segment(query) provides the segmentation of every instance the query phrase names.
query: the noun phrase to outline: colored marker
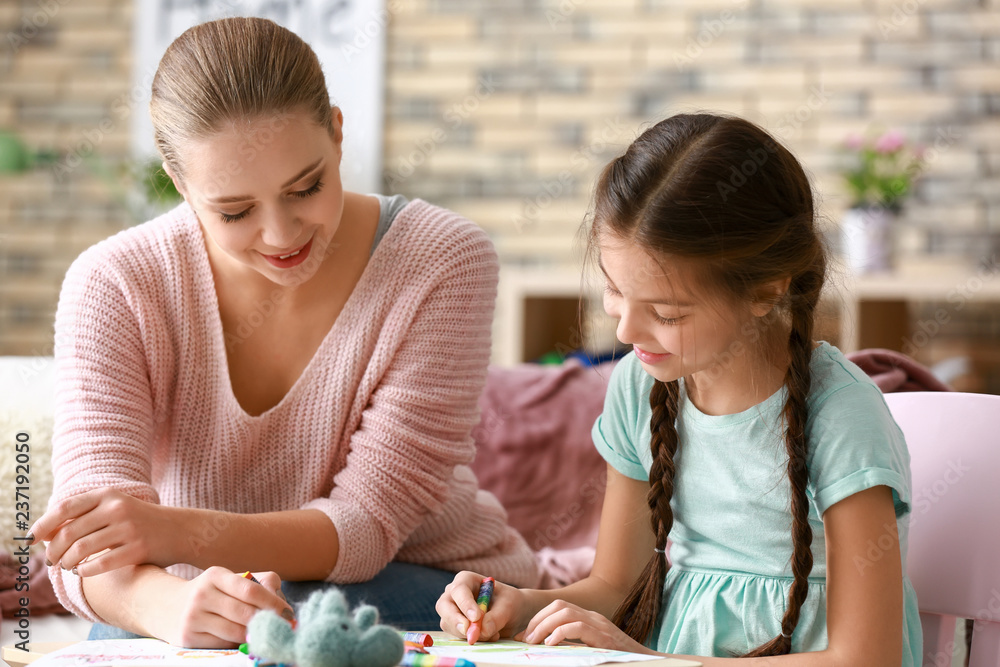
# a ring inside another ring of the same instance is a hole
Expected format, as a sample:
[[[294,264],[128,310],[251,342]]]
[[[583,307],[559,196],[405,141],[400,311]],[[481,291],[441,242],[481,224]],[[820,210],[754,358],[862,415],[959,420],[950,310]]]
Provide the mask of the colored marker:
[[[403,667],[476,667],[475,663],[466,659],[423,654],[415,652],[406,652],[400,664]]]
[[[433,646],[434,642],[432,637],[430,634],[417,632],[405,632],[403,635],[404,641],[411,642],[415,644],[418,644],[424,647]]]
[[[486,577],[482,581],[477,600],[477,605],[483,613],[477,621],[473,621],[467,631],[467,642],[471,645],[477,643],[482,631],[482,621],[488,609],[494,589],[495,581],[493,577]]]

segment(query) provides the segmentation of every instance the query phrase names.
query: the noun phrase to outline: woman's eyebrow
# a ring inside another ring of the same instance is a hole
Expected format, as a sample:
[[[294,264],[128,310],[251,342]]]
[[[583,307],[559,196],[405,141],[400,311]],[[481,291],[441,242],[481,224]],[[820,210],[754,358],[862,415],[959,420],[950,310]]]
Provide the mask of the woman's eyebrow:
[[[293,177],[280,186],[283,189],[290,186],[307,175],[311,172],[319,167],[323,161],[323,157],[305,168]],[[254,197],[247,195],[240,195],[238,196],[228,196],[209,199],[207,201],[214,204],[233,203],[254,199]]]

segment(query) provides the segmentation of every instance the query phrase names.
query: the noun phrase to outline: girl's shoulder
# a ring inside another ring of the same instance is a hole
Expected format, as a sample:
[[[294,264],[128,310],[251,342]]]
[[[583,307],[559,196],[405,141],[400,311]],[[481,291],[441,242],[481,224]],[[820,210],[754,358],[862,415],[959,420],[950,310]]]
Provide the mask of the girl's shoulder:
[[[881,397],[881,392],[873,380],[860,368],[852,362],[837,348],[822,340],[813,352],[810,366],[811,376],[811,387],[808,401],[812,412],[832,403],[836,404],[846,401],[858,400],[869,402],[875,396]]]
[[[814,351],[812,363],[813,383],[810,393],[807,426],[809,437],[808,464],[818,510],[821,514],[838,501],[865,488],[881,484],[893,489],[897,517],[908,511],[910,499],[909,456],[903,434],[893,419],[881,391],[868,375],[844,356],[837,348],[824,343]]]

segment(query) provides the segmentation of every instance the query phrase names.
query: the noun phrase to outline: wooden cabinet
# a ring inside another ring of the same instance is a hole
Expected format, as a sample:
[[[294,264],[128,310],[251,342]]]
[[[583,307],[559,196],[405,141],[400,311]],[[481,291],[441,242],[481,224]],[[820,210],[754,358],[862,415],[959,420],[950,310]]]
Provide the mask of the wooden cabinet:
[[[904,352],[929,366],[947,355],[966,354],[985,367],[995,366],[1000,377],[1000,338],[984,334],[971,335],[959,322],[975,309],[995,309],[1000,323],[1000,276],[995,266],[976,271],[912,275],[883,274],[854,277],[841,270],[832,270],[819,315],[816,334],[848,352],[866,348],[886,348]],[[493,362],[507,366],[536,359],[547,352],[568,352],[582,347],[594,351],[608,351],[615,343],[615,322],[604,314],[601,301],[603,285],[595,276],[584,281],[580,270],[503,267],[501,271],[494,334]],[[992,384],[986,382],[969,390],[993,391]]]

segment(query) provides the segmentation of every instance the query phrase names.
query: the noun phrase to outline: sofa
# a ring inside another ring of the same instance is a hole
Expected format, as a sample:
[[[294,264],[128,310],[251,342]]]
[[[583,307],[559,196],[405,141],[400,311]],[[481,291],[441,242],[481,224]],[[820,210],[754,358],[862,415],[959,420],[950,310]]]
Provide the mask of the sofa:
[[[510,520],[536,550],[545,586],[554,587],[577,579],[589,573],[605,481],[605,465],[590,443],[590,428],[600,412],[612,364],[588,367],[575,360],[559,366],[526,365],[510,369],[491,368],[480,402],[482,420],[473,433],[479,451],[473,465],[483,487],[494,492],[508,508]],[[0,451],[0,478],[4,490],[15,486],[14,436],[19,430],[30,434],[31,456],[30,481],[31,521],[43,513],[52,488],[51,455],[54,366],[51,356],[0,357],[0,432],[11,446]],[[85,638],[90,624],[70,615],[52,613],[61,610],[54,598],[41,560],[41,549],[33,548],[31,641],[67,641]],[[5,613],[17,608],[15,590],[4,590],[4,577],[12,587],[16,561],[0,562],[0,605]],[[0,535],[18,535],[12,503],[0,513]],[[0,645],[13,643],[15,623],[11,618],[0,618]],[[11,552],[13,542],[5,539],[4,549]]]
[[[591,443],[590,430],[601,409],[614,362],[588,366],[573,358],[561,364],[550,366],[526,364],[509,368],[491,367],[480,400],[481,421],[473,432],[478,452],[472,466],[483,488],[493,492],[507,509],[509,520],[536,552],[545,587],[563,586],[590,573],[606,479],[606,465]],[[31,507],[33,518],[42,514],[52,483],[49,465],[53,393],[53,365],[50,357],[0,357],[0,432],[10,444],[17,430],[25,430],[32,436]],[[923,367],[897,352],[867,349],[849,357],[870,375],[883,391],[949,389]],[[31,628],[33,641],[66,641],[85,638],[89,624],[72,616],[34,613],[36,600],[42,603],[40,612],[55,609],[44,568],[38,567],[32,591],[33,613]],[[0,475],[5,489],[13,487],[13,447],[0,450]],[[3,535],[22,534],[16,531],[11,504],[0,513],[0,529]],[[11,621],[0,620],[0,640],[4,645],[14,641]],[[6,611],[2,579],[0,575],[0,606]]]

